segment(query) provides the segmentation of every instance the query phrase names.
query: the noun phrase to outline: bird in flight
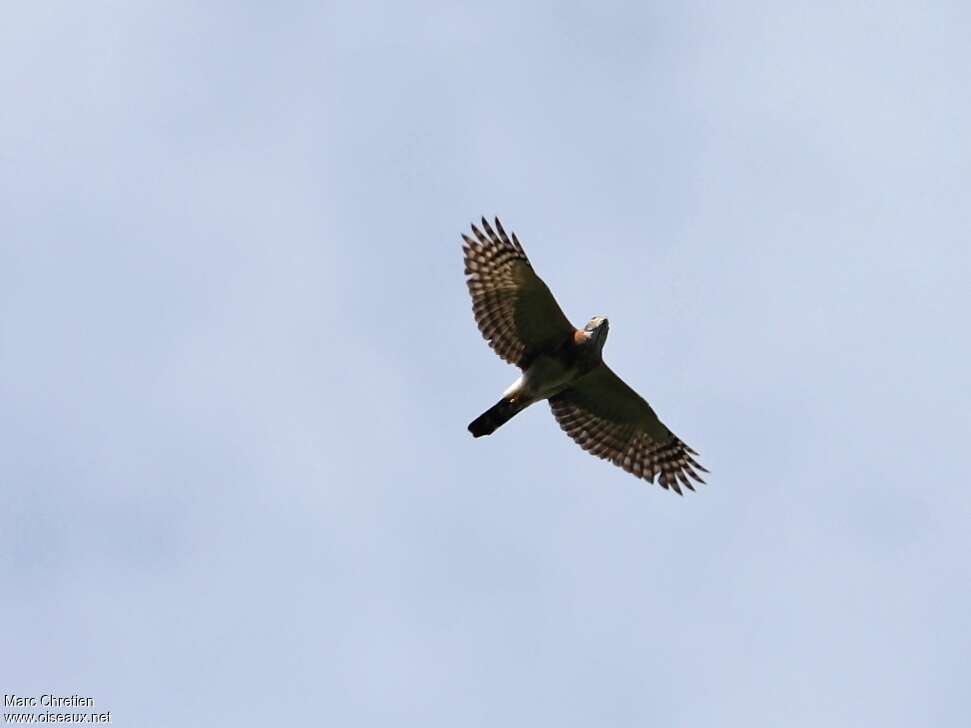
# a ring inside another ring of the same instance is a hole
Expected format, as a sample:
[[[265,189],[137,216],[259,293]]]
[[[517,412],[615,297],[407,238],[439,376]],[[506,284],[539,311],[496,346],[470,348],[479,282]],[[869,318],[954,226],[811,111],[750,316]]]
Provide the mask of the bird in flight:
[[[523,373],[503,394],[499,401],[469,424],[468,430],[477,438],[491,433],[533,403],[548,399],[553,415],[562,429],[585,450],[620,467],[634,475],[682,494],[682,486],[694,491],[692,480],[704,483],[697,471],[709,472],[691,456],[698,455],[663,424],[648,403],[614,373],[602,360],[602,351],[609,329],[607,317],[595,316],[581,329],[573,328],[544,282],[534,271],[516,235],[508,236],[497,217],[494,229],[484,217],[481,230],[473,223],[471,236],[463,234],[465,270],[476,322],[484,338],[502,359],[519,367]]]

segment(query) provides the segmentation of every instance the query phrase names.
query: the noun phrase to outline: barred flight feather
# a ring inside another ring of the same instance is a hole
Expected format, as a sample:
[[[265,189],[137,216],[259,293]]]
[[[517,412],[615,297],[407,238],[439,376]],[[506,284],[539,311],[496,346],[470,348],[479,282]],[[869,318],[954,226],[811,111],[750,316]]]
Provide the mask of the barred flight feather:
[[[552,412],[560,426],[580,447],[596,456],[609,461],[640,478],[656,483],[662,487],[682,494],[682,487],[694,491],[693,481],[705,483],[696,470],[708,471],[690,456],[694,451],[672,433],[668,442],[658,442],[645,433],[637,430],[634,425],[614,423],[591,413],[569,400],[554,397],[549,400]]]
[[[477,325],[483,336],[500,357],[525,369],[531,359],[551,343],[572,333],[573,329],[543,282],[535,273],[516,235],[509,237],[497,217],[494,228],[483,216],[480,226],[471,225],[472,235],[462,234],[467,285],[473,301],[473,310]]]

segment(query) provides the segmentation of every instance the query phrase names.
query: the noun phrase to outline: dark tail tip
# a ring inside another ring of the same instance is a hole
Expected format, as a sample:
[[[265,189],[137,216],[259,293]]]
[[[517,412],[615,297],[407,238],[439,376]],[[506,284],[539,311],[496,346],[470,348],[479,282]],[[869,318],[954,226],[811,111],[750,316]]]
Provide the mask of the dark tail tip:
[[[475,438],[491,434],[495,431],[496,427],[489,422],[488,412],[481,415],[468,425],[468,430],[473,436]]]
[[[469,424],[468,427],[469,432],[476,438],[483,436],[492,434],[496,429],[506,422],[519,411],[518,407],[509,402],[504,399],[500,401]]]

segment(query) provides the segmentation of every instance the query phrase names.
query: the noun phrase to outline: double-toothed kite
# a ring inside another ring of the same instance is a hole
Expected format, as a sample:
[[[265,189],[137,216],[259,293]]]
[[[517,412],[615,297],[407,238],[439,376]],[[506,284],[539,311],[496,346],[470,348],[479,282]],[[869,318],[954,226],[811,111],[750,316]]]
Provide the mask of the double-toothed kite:
[[[697,454],[676,436],[659,419],[648,403],[624,382],[602,360],[602,351],[610,325],[604,316],[594,316],[583,329],[575,329],[567,319],[544,282],[536,275],[516,235],[508,236],[497,218],[494,230],[483,217],[481,230],[472,224],[474,239],[463,234],[465,270],[477,325],[486,340],[501,358],[519,367],[524,374],[503,393],[502,399],[467,426],[475,438],[492,433],[516,414],[537,401],[547,399],[559,426],[585,450],[637,476],[682,494],[681,486],[694,490],[692,480],[704,482],[695,470],[708,471],[691,457]]]

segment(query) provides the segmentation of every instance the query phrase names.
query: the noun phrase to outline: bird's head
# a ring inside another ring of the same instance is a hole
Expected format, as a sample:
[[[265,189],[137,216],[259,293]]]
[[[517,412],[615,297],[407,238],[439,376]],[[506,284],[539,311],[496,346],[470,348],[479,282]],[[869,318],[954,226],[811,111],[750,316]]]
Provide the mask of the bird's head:
[[[606,340],[609,329],[609,322],[607,318],[603,316],[594,316],[586,325],[583,330],[587,335],[587,341],[594,344],[597,349],[602,349]]]

